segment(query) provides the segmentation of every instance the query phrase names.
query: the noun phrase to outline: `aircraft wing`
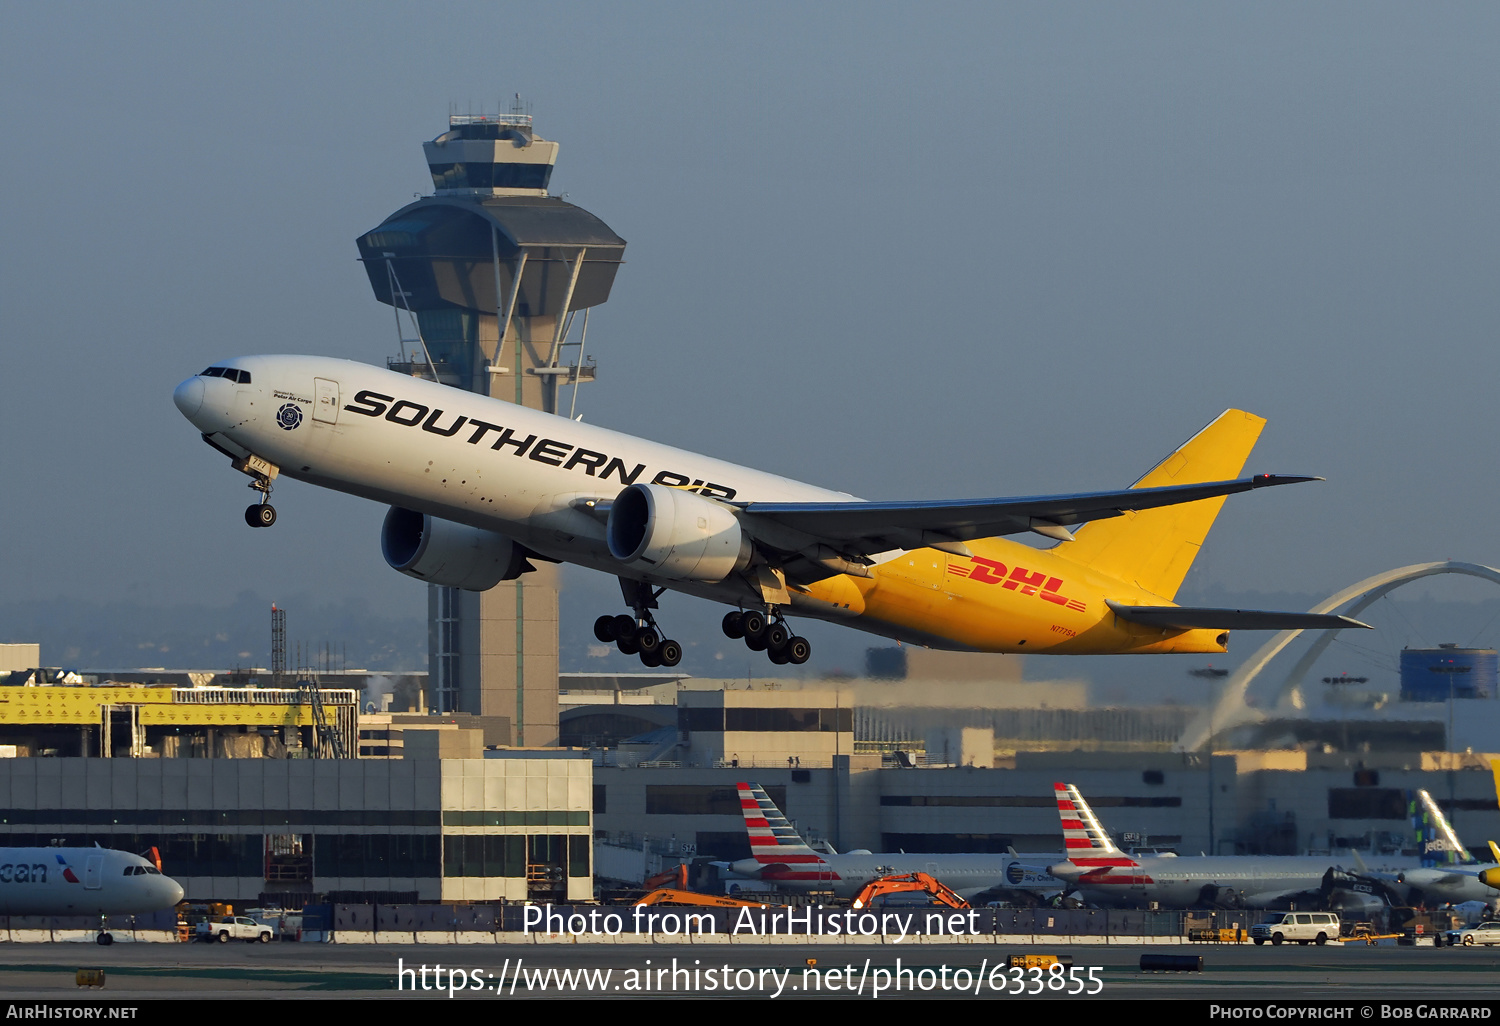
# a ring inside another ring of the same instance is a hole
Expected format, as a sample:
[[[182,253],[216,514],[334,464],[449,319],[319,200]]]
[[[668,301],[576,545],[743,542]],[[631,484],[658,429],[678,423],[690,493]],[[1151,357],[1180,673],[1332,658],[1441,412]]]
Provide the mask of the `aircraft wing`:
[[[939,501],[855,502],[808,503],[784,502],[752,502],[741,506],[748,523],[771,522],[812,537],[842,551],[860,556],[900,548],[938,547],[983,538],[1031,531],[1061,540],[1071,539],[1069,527],[1130,512],[1219,497],[1263,487],[1322,479],[1310,476],[1259,475],[1236,480],[1102,492],[1029,497]]]
[[[1370,625],[1346,616],[1326,614],[1216,608],[1167,606],[1129,606],[1107,599],[1106,604],[1121,619],[1156,627],[1175,629],[1266,630],[1353,628],[1370,629]]]

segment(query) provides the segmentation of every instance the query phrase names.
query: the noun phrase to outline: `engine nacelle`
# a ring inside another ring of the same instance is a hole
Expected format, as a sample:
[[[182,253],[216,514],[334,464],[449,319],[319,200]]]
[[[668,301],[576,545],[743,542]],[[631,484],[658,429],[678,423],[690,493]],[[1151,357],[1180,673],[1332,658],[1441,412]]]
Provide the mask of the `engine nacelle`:
[[[630,568],[662,579],[718,582],[749,564],[752,548],[734,512],[727,506],[694,493],[657,484],[635,484],[624,489],[612,502],[606,527],[607,541],[611,555]]]
[[[474,591],[483,591],[535,569],[525,558],[525,550],[508,537],[495,532],[471,527],[398,507],[391,507],[384,521],[381,534],[382,554],[391,568],[428,583]]]

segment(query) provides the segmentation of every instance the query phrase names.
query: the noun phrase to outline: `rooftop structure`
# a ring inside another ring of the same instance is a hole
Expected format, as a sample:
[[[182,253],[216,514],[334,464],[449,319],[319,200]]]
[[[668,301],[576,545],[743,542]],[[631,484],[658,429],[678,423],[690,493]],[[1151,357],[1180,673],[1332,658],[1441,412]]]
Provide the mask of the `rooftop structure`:
[[[595,361],[586,353],[588,309],[607,301],[627,244],[594,214],[547,193],[559,145],[537,136],[530,115],[514,111],[507,114],[451,116],[447,130],[423,146],[435,193],[404,206],[355,240],[376,300],[394,308],[401,352],[390,368],[548,412],[572,415],[579,385],[595,378]],[[558,736],[556,567],[546,564],[483,593],[429,583],[429,705],[436,711],[508,717],[516,745],[554,744]],[[574,314],[584,313],[573,341]]]

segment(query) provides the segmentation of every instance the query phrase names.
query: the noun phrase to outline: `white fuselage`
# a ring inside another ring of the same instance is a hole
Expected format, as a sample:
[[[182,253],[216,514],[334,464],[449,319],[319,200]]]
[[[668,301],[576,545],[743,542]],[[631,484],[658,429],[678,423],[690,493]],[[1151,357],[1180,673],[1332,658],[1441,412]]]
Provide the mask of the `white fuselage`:
[[[765,867],[752,858],[733,863],[731,870],[789,892],[832,891],[838,898],[853,898],[866,884],[885,876],[926,873],[966,899],[993,890],[1021,890],[1039,894],[1060,892],[1067,885],[1047,872],[1044,866],[1055,859],[1055,855],[1020,856],[980,853],[848,853],[821,856],[822,863],[794,863],[782,868]]]
[[[1405,870],[1399,876],[1400,884],[1419,892],[1426,903],[1447,903],[1458,904],[1475,901],[1493,905],[1500,897],[1500,891],[1484,883],[1480,878],[1480,872],[1500,868],[1497,864],[1468,863],[1460,865],[1411,869]]]
[[[505,535],[545,556],[616,574],[622,569],[607,547],[604,522],[577,507],[574,500],[612,498],[629,483],[656,483],[733,501],[853,501],[855,497],[421,379],[353,362],[306,356],[239,357],[223,364],[249,374],[249,384],[200,375],[181,383],[173,397],[181,411],[206,437],[237,455],[252,453],[279,466],[281,475]],[[753,600],[745,582],[734,576],[720,583],[681,582],[674,588],[732,604]]]
[[[1349,869],[1345,863],[1327,856],[1197,856],[1141,855],[1134,858],[1135,865],[1117,865],[1093,869],[1052,866],[1052,872],[1072,881],[1072,885],[1089,903],[1117,907],[1142,907],[1154,901],[1164,907],[1188,908],[1204,900],[1223,901],[1250,908],[1272,908],[1290,895],[1318,891],[1329,868]],[[1398,860],[1382,864],[1381,870],[1399,869]]]
[[[142,914],[171,908],[183,899],[183,889],[178,883],[160,873],[144,858],[127,852],[101,848],[0,848],[0,915],[75,915]]]

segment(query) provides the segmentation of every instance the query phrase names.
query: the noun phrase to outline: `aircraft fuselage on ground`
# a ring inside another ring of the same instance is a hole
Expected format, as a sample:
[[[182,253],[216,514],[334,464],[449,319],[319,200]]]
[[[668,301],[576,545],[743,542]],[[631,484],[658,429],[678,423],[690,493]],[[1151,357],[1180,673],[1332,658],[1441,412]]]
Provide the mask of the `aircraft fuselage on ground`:
[[[0,848],[0,915],[115,915],[142,914],[171,908],[183,899],[183,888],[142,857],[127,852],[102,848],[37,847],[33,848]]]

